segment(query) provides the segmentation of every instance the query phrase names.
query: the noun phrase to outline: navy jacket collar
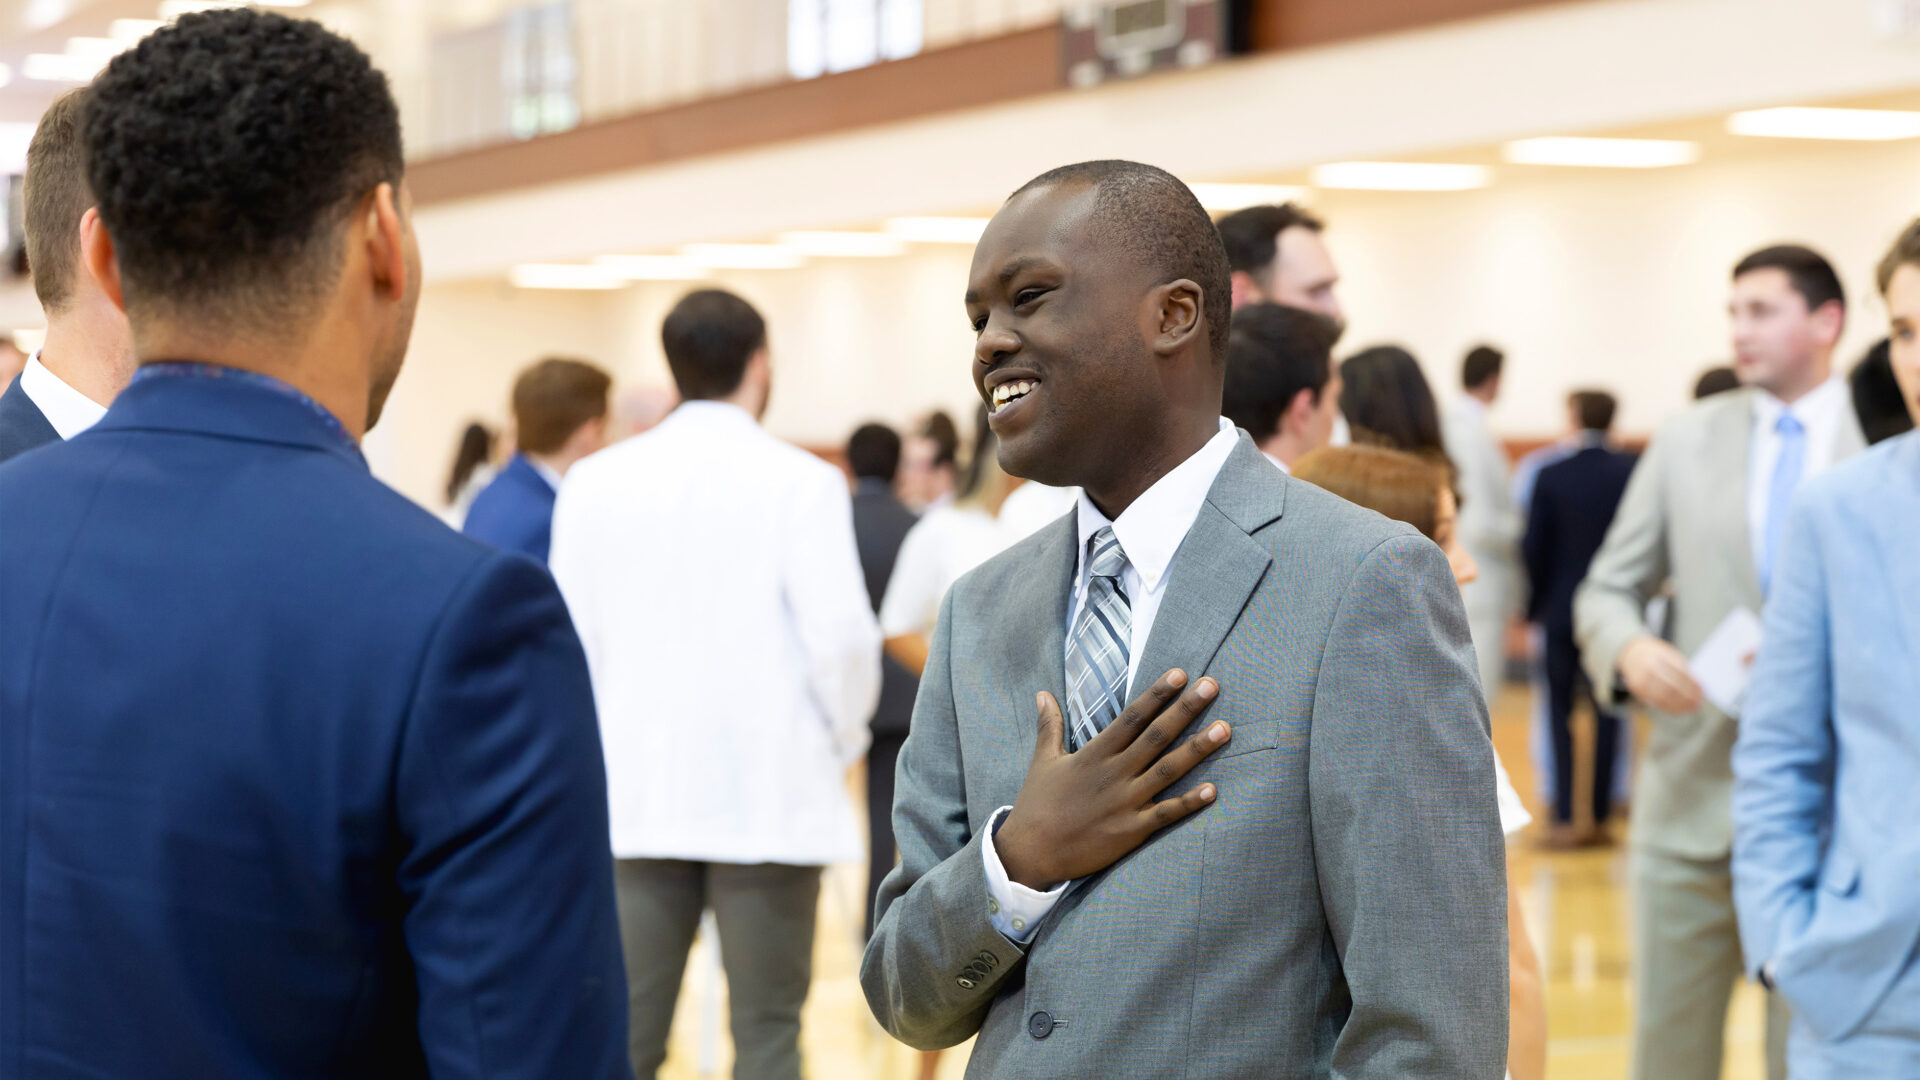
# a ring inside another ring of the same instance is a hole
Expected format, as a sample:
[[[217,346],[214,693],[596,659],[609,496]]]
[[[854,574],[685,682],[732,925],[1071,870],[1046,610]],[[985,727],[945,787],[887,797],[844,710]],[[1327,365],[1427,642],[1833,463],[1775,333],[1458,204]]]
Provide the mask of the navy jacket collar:
[[[245,441],[310,448],[342,457],[365,469],[367,465],[361,450],[320,405],[291,387],[256,376],[224,378],[163,374],[137,378],[118,398],[94,430],[156,430],[186,432]]]

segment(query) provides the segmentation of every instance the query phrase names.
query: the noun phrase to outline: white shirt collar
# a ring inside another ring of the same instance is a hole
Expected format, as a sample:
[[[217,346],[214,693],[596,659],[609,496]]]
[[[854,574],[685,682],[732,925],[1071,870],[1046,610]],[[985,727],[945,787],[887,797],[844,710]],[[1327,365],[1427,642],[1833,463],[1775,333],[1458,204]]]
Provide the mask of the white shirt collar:
[[[716,400],[699,399],[681,402],[667,418],[688,422],[724,424],[745,424],[758,428],[759,422],[743,408],[730,403]]]
[[[533,470],[557,492],[560,487],[563,478],[561,473],[531,455],[523,455]]]
[[[70,439],[94,425],[108,410],[62,380],[43,364],[37,349],[30,357],[20,377],[22,390],[45,417],[62,440]]]
[[[1290,475],[1291,470],[1285,461],[1274,455],[1262,451],[1263,455],[1283,473]]]
[[[1149,590],[1155,589],[1185,537],[1190,530],[1209,491],[1239,438],[1233,423],[1221,417],[1218,433],[1186,460],[1166,474],[1132,502],[1116,521],[1108,519],[1082,491],[1078,503],[1079,554],[1075,567],[1084,556],[1090,539],[1102,528],[1111,525],[1128,560]]]
[[[1772,432],[1784,412],[1791,410],[1803,425],[1824,421],[1828,413],[1848,403],[1849,393],[1844,380],[1837,373],[1803,396],[1790,406],[1768,391],[1756,387],[1754,398],[1754,413],[1757,429],[1763,432]]]
[[[1488,411],[1488,406],[1478,398],[1469,393],[1463,393],[1456,401],[1456,409],[1461,412],[1473,417],[1484,417]]]

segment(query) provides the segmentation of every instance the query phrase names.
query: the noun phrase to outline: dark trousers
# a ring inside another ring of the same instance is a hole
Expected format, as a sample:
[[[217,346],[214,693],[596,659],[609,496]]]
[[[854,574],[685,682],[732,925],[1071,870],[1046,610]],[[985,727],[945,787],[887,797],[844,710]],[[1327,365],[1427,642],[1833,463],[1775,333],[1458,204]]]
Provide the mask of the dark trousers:
[[[1548,686],[1548,720],[1553,750],[1554,784],[1553,822],[1566,825],[1573,820],[1574,788],[1574,749],[1571,718],[1576,700],[1585,700],[1596,718],[1596,734],[1593,758],[1592,807],[1594,824],[1603,825],[1611,815],[1615,770],[1622,724],[1619,716],[1602,709],[1583,670],[1572,626],[1545,626],[1546,671]]]
[[[669,1033],[690,948],[704,910],[713,909],[727,984],[736,1080],[801,1080],[800,1015],[809,989],[821,871],[819,867],[772,864],[734,864],[622,858],[615,861],[616,891],[630,997],[630,1058],[638,1080],[652,1080],[666,1059]]]
[[[870,844],[869,874],[866,895],[866,933],[870,937],[874,926],[878,888],[896,863],[896,849],[892,823],[896,764],[906,737],[904,733],[897,734],[875,732],[867,758],[867,788]]]

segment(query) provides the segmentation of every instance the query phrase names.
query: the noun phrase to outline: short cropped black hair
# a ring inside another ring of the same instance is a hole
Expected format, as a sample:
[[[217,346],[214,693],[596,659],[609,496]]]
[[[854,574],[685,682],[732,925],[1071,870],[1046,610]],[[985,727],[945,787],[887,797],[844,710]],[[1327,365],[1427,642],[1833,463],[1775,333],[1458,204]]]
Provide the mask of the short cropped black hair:
[[[1810,313],[1831,302],[1845,308],[1844,292],[1839,277],[1829,261],[1813,249],[1800,245],[1786,244],[1764,248],[1743,257],[1733,270],[1733,280],[1763,269],[1779,269],[1786,274],[1793,289],[1802,296]]]
[[[1462,386],[1468,390],[1477,390],[1501,374],[1504,366],[1504,353],[1490,346],[1479,345],[1470,350],[1462,361]]]
[[[184,16],[115,58],[93,84],[83,126],[88,178],[116,252],[129,310],[193,311],[231,325],[270,326],[301,320],[335,282],[341,266],[336,232],[357,203],[382,182],[399,183],[404,163],[398,112],[385,78],[358,47],[314,22],[245,9],[223,9]]]
[[[751,303],[728,291],[708,288],[692,291],[675,305],[662,324],[662,343],[672,375],[683,400],[710,400],[726,398],[739,389],[752,356],[767,343],[766,323]]]
[[[850,470],[856,479],[876,479],[892,484],[896,476],[901,455],[902,441],[897,432],[889,426],[878,423],[867,423],[855,430],[847,443],[847,457]]]
[[[1883,338],[1872,346],[1849,374],[1848,378],[1854,410],[1869,446],[1913,430],[1914,423],[1891,365],[1890,340]]]
[[[1693,398],[1697,401],[1717,394],[1739,389],[1741,384],[1734,368],[1726,366],[1715,366],[1704,371],[1697,380],[1693,392]]]
[[[1283,415],[1302,390],[1310,392],[1316,403],[1332,378],[1331,352],[1340,333],[1339,325],[1322,314],[1267,302],[1245,305],[1232,315],[1223,394],[1222,415],[1260,441],[1277,432]]]
[[[1610,431],[1617,409],[1617,402],[1613,394],[1598,390],[1579,390],[1569,395],[1569,403],[1583,431]]]
[[[1012,198],[1033,189],[1059,184],[1085,184],[1095,188],[1098,226],[1126,251],[1144,260],[1163,281],[1186,278],[1200,286],[1210,354],[1216,364],[1224,363],[1230,331],[1231,301],[1227,255],[1212,220],[1187,185],[1171,174],[1152,166],[1124,160],[1095,160],[1060,167],[1041,174],[1014,192]]]
[[[1325,229],[1323,221],[1294,203],[1248,207],[1226,215],[1219,220],[1217,228],[1226,250],[1231,271],[1250,273],[1265,284],[1277,254],[1279,236],[1288,229],[1298,227],[1317,233]]]

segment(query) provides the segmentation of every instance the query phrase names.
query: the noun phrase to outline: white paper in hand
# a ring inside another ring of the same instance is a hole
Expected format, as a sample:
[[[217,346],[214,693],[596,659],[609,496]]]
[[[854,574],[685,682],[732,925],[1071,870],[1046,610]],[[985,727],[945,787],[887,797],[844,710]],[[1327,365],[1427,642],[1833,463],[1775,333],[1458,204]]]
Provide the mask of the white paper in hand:
[[[1735,607],[1721,622],[1691,658],[1688,668],[1708,700],[1728,716],[1737,716],[1741,709],[1751,676],[1751,663],[1762,641],[1762,622],[1754,612],[1744,607]]]

